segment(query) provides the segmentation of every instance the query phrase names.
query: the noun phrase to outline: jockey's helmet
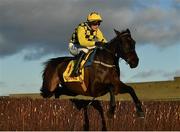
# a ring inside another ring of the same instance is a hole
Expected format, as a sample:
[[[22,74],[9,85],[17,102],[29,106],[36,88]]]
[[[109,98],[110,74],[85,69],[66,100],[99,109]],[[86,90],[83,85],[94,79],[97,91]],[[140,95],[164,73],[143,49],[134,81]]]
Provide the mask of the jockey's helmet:
[[[87,20],[89,22],[97,21],[102,22],[102,19],[99,13],[95,12],[92,12],[88,15]]]

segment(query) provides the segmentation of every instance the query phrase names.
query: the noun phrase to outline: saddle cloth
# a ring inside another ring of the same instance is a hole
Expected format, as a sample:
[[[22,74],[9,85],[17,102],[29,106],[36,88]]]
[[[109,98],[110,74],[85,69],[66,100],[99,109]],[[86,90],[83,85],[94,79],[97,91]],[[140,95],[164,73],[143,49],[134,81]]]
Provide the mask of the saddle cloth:
[[[80,74],[78,76],[74,77],[72,77],[70,76],[73,70],[75,63],[76,60],[71,60],[67,66],[65,72],[64,70],[63,76],[64,82],[77,82],[81,83],[81,85],[84,91],[88,90],[87,89],[86,86],[84,82],[84,66],[89,57],[92,52],[91,50],[89,53],[87,53],[86,57],[81,62],[79,70]]]

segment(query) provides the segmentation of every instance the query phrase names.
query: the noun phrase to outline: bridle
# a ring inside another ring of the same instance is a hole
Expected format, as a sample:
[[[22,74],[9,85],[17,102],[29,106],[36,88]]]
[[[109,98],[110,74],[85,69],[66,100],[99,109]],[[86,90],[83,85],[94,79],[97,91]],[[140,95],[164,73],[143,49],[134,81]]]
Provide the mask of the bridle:
[[[122,38],[125,37],[131,36],[130,35],[130,33],[126,32],[118,35],[110,41],[107,43],[107,45],[111,43],[113,42],[111,41],[115,41],[115,40],[121,43],[121,44],[117,46],[117,51],[119,52],[114,53],[105,46],[102,48],[113,56],[113,58],[120,58],[124,59],[127,63],[130,63],[131,61],[132,52],[133,53],[135,52],[135,48],[132,48],[124,49],[122,42]],[[130,57],[127,57],[128,56]]]
[[[134,52],[135,49],[128,50],[124,50],[123,46],[122,45],[121,43],[121,46],[118,45],[117,47],[116,45],[117,51],[122,51],[123,49],[123,53],[118,54],[119,52],[114,53],[114,52],[107,48],[107,46],[105,46],[108,45],[109,45],[114,41],[116,40],[117,41],[122,43],[122,38],[123,37],[131,34],[128,33],[126,32],[122,34],[119,34],[119,35],[115,37],[110,41],[104,46],[100,47],[97,47],[101,50],[104,50],[108,53],[112,55],[113,58],[117,59],[121,58],[124,59],[128,64],[131,60],[131,58],[129,58],[128,59],[127,54],[132,54],[130,53]],[[115,67],[115,65],[108,64],[101,61],[98,61],[94,60],[94,63],[104,65],[102,66],[109,67]]]
[[[122,43],[121,37],[122,39],[122,37],[130,35],[129,33],[124,33],[122,34],[118,36],[117,36],[107,43],[106,45],[108,45],[117,39],[118,39],[118,41]],[[129,53],[134,52],[135,49],[127,50],[123,50],[125,49],[121,46],[122,47],[118,46],[117,47],[119,52],[121,48],[122,49],[125,55],[126,54],[131,54]],[[116,57],[118,57],[117,53],[115,54],[105,46],[101,49],[103,49],[109,53]],[[124,54],[123,56],[125,56]],[[122,45],[122,44],[121,43],[121,45]],[[120,57],[120,56],[119,55],[119,57]]]

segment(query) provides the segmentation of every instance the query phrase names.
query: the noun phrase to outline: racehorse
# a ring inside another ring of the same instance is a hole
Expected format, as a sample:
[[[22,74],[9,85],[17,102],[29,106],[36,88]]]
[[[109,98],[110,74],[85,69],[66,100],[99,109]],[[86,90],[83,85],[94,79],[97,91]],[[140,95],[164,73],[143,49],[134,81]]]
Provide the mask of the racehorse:
[[[42,77],[43,77],[43,81],[41,91],[41,95],[45,98],[51,97],[51,96],[55,95],[55,96],[59,94],[59,96],[63,94],[68,95],[81,95],[90,96],[95,98],[103,95],[109,92],[110,94],[110,107],[109,111],[113,113],[115,106],[115,95],[119,94],[128,93],[130,94],[134,102],[136,108],[136,112],[139,117],[144,117],[144,113],[141,107],[142,105],[136,94],[134,90],[131,86],[128,86],[121,81],[120,80],[120,76],[119,59],[121,58],[125,60],[129,64],[130,68],[134,68],[138,66],[139,59],[136,52],[135,47],[135,41],[132,37],[129,29],[124,30],[120,32],[114,29],[116,36],[110,41],[97,49],[92,63],[90,67],[85,67],[84,72],[84,81],[88,89],[85,91],[82,89],[80,83],[76,82],[64,82],[63,78],[63,74],[69,62],[75,58],[73,57],[63,57],[53,58],[46,62]]]

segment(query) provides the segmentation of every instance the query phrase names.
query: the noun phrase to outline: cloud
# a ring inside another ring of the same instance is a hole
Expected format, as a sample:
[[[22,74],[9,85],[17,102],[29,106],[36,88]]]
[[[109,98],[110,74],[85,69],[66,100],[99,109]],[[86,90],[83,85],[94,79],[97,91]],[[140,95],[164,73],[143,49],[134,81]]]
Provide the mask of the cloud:
[[[86,20],[86,15],[90,12],[95,10],[101,13],[104,20],[102,26],[102,30],[107,38],[110,39],[114,36],[113,29],[114,28],[121,30],[126,28],[130,28],[134,37],[138,44],[144,44],[148,43],[153,44],[160,47],[166,47],[171,45],[176,44],[180,41],[180,32],[179,1],[174,0],[168,10],[167,10],[161,6],[155,6],[157,1],[146,2],[151,4],[150,5],[145,2],[140,1],[128,0],[117,1],[115,0],[110,1],[98,0],[83,0],[85,1],[77,0],[33,0],[29,1],[21,0],[1,0],[0,5],[0,57],[4,57],[12,55],[21,52],[26,51],[25,59],[29,60],[33,59],[37,59],[45,55],[50,54],[61,54],[68,53],[67,46],[68,46],[68,42],[75,27],[79,22]]]
[[[180,24],[176,22],[180,20],[179,16],[178,18],[178,13],[177,11],[172,9],[171,11],[164,11],[159,9],[153,8],[149,9],[148,9],[144,12],[138,15],[144,16],[143,18],[139,16],[140,19],[135,21],[140,21],[139,22],[140,23],[135,26],[137,28],[137,32],[136,36],[140,43],[151,43],[161,47],[168,46],[175,44],[176,44],[179,42],[179,38],[178,37],[180,34]]]
[[[159,76],[163,77],[167,79],[171,79],[175,77],[176,76],[180,76],[180,69],[178,69],[174,71],[170,71],[166,72],[168,71],[159,70],[155,70],[143,71],[136,74],[131,77],[132,78],[145,79],[157,76]]]
[[[179,76],[180,78],[180,69],[178,70],[176,70],[172,72],[164,72],[162,75],[163,77],[170,78],[177,76]]]
[[[164,72],[160,70],[151,70],[147,71],[143,71],[138,73],[131,77],[134,78],[139,78],[142,79],[140,78],[144,79],[145,78],[149,78],[155,76],[159,74],[162,74]]]
[[[0,81],[0,87],[2,87],[6,86],[6,83],[2,81]]]

